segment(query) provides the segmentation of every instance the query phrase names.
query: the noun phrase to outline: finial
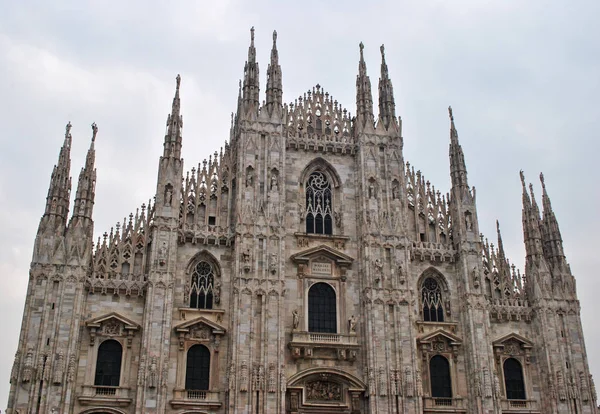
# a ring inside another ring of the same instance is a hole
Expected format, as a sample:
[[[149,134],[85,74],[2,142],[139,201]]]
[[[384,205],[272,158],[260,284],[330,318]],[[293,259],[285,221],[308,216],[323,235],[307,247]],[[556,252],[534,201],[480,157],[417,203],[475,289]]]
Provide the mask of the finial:
[[[93,133],[92,140],[92,142],[94,142],[98,131],[98,128],[95,122],[91,125]]]
[[[382,60],[385,61],[385,48],[383,43],[380,47],[381,54],[382,56]]]
[[[70,133],[72,126],[71,122],[69,121],[66,126],[65,138],[66,136],[67,138],[70,134]]]
[[[360,55],[361,60],[363,60],[363,55],[364,45],[362,41],[359,43]]]
[[[178,74],[176,78],[176,89],[179,90],[181,81],[181,76]]]
[[[545,185],[544,176],[542,172],[540,174],[540,180],[543,188],[545,191]]]
[[[251,46],[254,46],[254,34],[255,30],[253,25],[250,30],[251,32]]]
[[[451,106],[448,107],[449,116],[451,121],[454,121],[453,115],[453,111]]]
[[[520,176],[523,187],[524,188],[526,187],[524,175],[523,170],[520,170]]]
[[[496,220],[497,230],[498,233],[500,233],[500,229],[499,222],[500,221]]]
[[[277,37],[277,32],[275,29],[273,32],[273,45],[277,44],[276,43]]]

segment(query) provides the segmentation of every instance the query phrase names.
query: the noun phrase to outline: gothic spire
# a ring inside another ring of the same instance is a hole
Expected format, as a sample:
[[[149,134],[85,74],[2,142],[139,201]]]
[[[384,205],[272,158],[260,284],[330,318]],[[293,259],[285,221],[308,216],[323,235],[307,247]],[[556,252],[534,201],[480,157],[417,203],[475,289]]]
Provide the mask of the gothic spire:
[[[163,157],[168,158],[166,157],[180,158],[181,156],[182,137],[183,119],[180,113],[180,88],[181,78],[179,73],[176,78],[176,88],[175,95],[173,99],[171,114],[168,115],[167,122],[167,131],[165,136]]]
[[[549,196],[546,189],[543,173],[540,173],[540,179],[542,186],[542,194],[543,214],[542,227],[542,237],[544,245],[544,251],[546,258],[554,262],[564,260],[564,253],[561,234],[558,223],[552,208]]]
[[[95,142],[98,129],[97,125],[94,123],[91,125],[92,129],[92,136],[90,146],[87,153],[85,165],[81,170],[78,181],[78,185],[75,198],[74,209],[72,220],[76,217],[92,219],[92,215],[95,196],[96,170],[95,167]]]
[[[497,229],[498,253],[499,258],[500,258],[504,261],[506,258],[505,252],[504,252],[502,236],[501,235],[499,222],[500,221],[496,220]]]
[[[452,187],[459,189],[462,191],[468,191],[469,188],[467,178],[467,171],[462,148],[458,140],[458,134],[455,126],[452,108],[448,106],[449,115],[451,123],[450,132],[450,144],[449,148],[450,164]]]
[[[72,124],[69,122],[66,126],[64,142],[59,153],[58,163],[54,167],[51,177],[47,198],[45,212],[42,220],[52,217],[58,220],[63,227],[66,223],[69,209],[71,185],[70,168],[71,161],[70,158],[70,153],[72,141],[71,130]]]
[[[379,80],[379,116],[381,121],[383,121],[385,128],[389,128],[390,124],[396,121],[395,112],[395,105],[392,82],[389,77],[388,68],[385,59],[385,50],[384,45],[381,45],[380,49],[382,57],[381,70],[381,76]]]
[[[529,258],[542,255],[541,237],[540,230],[540,223],[539,210],[534,198],[531,199],[526,186],[523,171],[520,171],[520,175],[522,184],[523,196],[523,204],[522,217],[523,223],[524,241],[526,249],[526,256]],[[531,195],[533,198],[533,191],[531,187],[530,190]]]
[[[363,53],[364,47],[362,41],[359,45],[360,52],[359,69],[356,82],[357,95],[356,99],[357,109],[357,119],[359,122],[359,126],[363,128],[368,125],[373,126],[373,105],[370,80],[367,74],[367,71]]]
[[[254,44],[254,26],[251,29],[251,41],[248,52],[248,59],[245,64],[244,70],[243,91],[243,100],[244,108],[247,112],[252,107],[256,113],[259,107],[259,69],[258,64],[256,61],[256,50]]]
[[[272,46],[270,63],[267,70],[266,104],[269,111],[271,113],[274,107],[280,107],[282,104],[282,74],[278,59],[278,54],[276,42],[277,38],[277,33],[275,30],[273,33],[273,46]]]

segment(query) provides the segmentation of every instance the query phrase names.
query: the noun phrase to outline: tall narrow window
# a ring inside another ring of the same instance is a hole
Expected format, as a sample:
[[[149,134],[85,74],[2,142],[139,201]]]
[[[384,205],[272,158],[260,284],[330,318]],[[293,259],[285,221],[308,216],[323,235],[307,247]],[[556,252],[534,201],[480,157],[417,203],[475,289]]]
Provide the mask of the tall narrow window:
[[[309,319],[309,332],[337,333],[336,299],[336,295],[334,290],[328,283],[317,283],[310,287],[308,297]]]
[[[98,351],[96,366],[95,379],[94,385],[99,386],[119,386],[122,357],[122,346],[117,340],[106,340],[100,344]]]
[[[213,304],[214,271],[211,264],[205,261],[200,261],[194,268],[191,279],[190,300],[190,308],[212,309]]]
[[[437,355],[431,358],[430,363],[431,393],[432,397],[441,398],[452,398],[452,392],[449,361],[441,355]]]
[[[441,289],[438,282],[430,277],[423,282],[422,289],[423,321],[428,322],[444,322],[444,313]]]
[[[312,173],[309,177],[306,183],[306,232],[310,234],[322,234],[331,235],[333,226],[332,223],[332,197],[331,186],[325,174],[317,171]]]
[[[515,399],[522,400],[526,399],[522,367],[519,361],[513,358],[507,358],[503,365],[504,376],[507,399],[511,400]]]
[[[209,390],[210,362],[210,352],[206,346],[202,345],[194,345],[189,349],[187,354],[186,375],[186,379],[185,386],[186,390]]]

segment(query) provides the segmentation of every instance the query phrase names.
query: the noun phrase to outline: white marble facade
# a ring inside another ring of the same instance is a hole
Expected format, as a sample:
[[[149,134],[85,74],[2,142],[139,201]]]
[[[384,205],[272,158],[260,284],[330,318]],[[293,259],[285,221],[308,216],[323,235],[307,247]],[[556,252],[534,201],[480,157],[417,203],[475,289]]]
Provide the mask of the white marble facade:
[[[94,140],[98,129],[94,124],[92,143],[78,181],[73,209],[70,213],[70,124],[52,177],[45,210],[35,242],[20,340],[11,377],[8,412],[22,413],[597,413],[596,395],[588,366],[574,281],[565,258],[558,226],[544,185],[543,214],[523,180],[523,227],[527,254],[525,275],[515,271],[505,257],[499,230],[497,248],[480,237],[474,189],[469,186],[463,153],[450,109],[450,168],[452,187],[445,197],[403,158],[402,124],[395,112],[394,97],[382,47],[378,116],[374,116],[372,92],[361,45],[355,117],[318,85],[287,106],[282,103],[282,76],[274,34],[271,60],[267,70],[266,100],[260,105],[258,68],[253,34],[228,144],[194,169],[185,170],[181,156],[183,120],[180,114],[179,77],[159,165],[155,198],[93,243],[92,211],[95,204]],[[99,199],[97,209],[109,202]]]

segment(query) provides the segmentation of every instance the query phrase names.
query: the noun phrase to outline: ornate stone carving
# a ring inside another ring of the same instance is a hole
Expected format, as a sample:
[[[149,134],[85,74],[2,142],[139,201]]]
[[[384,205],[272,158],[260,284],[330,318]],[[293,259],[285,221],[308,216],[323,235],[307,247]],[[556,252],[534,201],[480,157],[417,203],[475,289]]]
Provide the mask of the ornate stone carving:
[[[270,363],[269,365],[268,376],[268,392],[271,393],[275,393],[276,391],[276,368],[274,363]]]
[[[379,369],[378,376],[378,381],[379,395],[382,396],[387,396],[387,380],[386,373],[384,367],[381,366]]]
[[[590,373],[589,380],[590,386],[590,390],[592,401],[596,402],[597,400],[597,395],[595,385],[593,378],[593,377]]]
[[[379,258],[374,261],[374,280],[376,283],[383,282],[383,263]]]
[[[417,368],[415,372],[416,382],[416,394],[419,398],[420,397],[423,395],[422,378],[421,371],[418,369]]]
[[[342,402],[342,388],[340,384],[329,381],[317,380],[315,381],[307,382],[305,386],[306,393],[306,397],[307,401],[315,401],[338,402]]]
[[[375,375],[372,369],[368,369],[368,381],[369,395],[376,395],[376,388]]]
[[[52,380],[53,384],[58,385],[62,383],[62,380],[64,372],[64,355],[62,351],[61,351],[57,354],[56,359],[55,366],[53,374],[53,378]]]
[[[271,253],[269,256],[269,269],[270,273],[274,275],[277,273],[278,263],[278,258],[276,253]]]
[[[141,386],[143,385],[145,376],[144,377],[145,364],[146,360],[144,355],[143,354],[140,358],[139,366],[138,371],[138,385]]]
[[[18,350],[15,355],[13,365],[11,370],[10,383],[15,385],[18,380],[18,375],[20,360],[20,353]]]
[[[207,340],[211,339],[212,334],[210,328],[204,325],[200,325],[200,326],[197,325],[190,330],[190,336],[195,339],[203,340]]]
[[[480,376],[478,372],[475,372],[473,376],[473,387],[475,394],[477,397],[481,397],[482,396],[482,392],[481,381]]]
[[[71,383],[75,381],[76,368],[77,368],[75,355],[71,355],[69,359],[67,375],[67,382]]]
[[[228,380],[229,390],[233,391],[235,388],[235,382],[236,378],[235,373],[236,375],[235,364],[233,363],[231,363],[229,369],[229,371],[228,376],[229,374]]]
[[[297,309],[296,309],[292,312],[293,322],[293,330],[297,330],[299,326],[299,314]]]
[[[484,395],[487,399],[492,397],[492,385],[490,380],[488,368],[484,367],[482,370],[483,378],[483,383]]]
[[[32,380],[33,372],[33,351],[30,347],[27,352],[25,359],[23,371],[22,382],[25,383],[29,382]]]
[[[168,386],[168,363],[168,359],[163,360],[163,366],[161,378],[161,387],[164,391]]]
[[[557,382],[558,393],[559,399],[564,402],[567,398],[567,393],[565,385],[564,377],[562,371],[560,371],[560,370],[556,372]]]
[[[586,402],[589,401],[589,392],[588,383],[586,379],[584,371],[580,371],[579,374],[579,387],[582,399],[582,400]]]
[[[501,388],[499,378],[497,373],[494,373],[494,394],[496,399],[500,399],[501,397]]]
[[[247,392],[248,390],[248,366],[246,360],[243,360],[241,364],[240,375],[240,391],[243,392]]]
[[[147,383],[149,388],[156,388],[157,384],[157,361],[156,357],[151,357],[150,363],[149,365]]]
[[[242,265],[245,272],[249,272],[251,269],[251,254],[250,249],[245,249],[242,253]]]
[[[353,314],[348,321],[349,330],[350,334],[355,334],[356,332],[357,321],[355,316]]]
[[[414,395],[414,385],[413,380],[412,371],[410,367],[406,367],[405,370],[405,396],[409,397],[413,397]]]
[[[107,321],[102,325],[102,334],[108,336],[122,336],[123,334],[123,324],[116,320],[112,319]]]

